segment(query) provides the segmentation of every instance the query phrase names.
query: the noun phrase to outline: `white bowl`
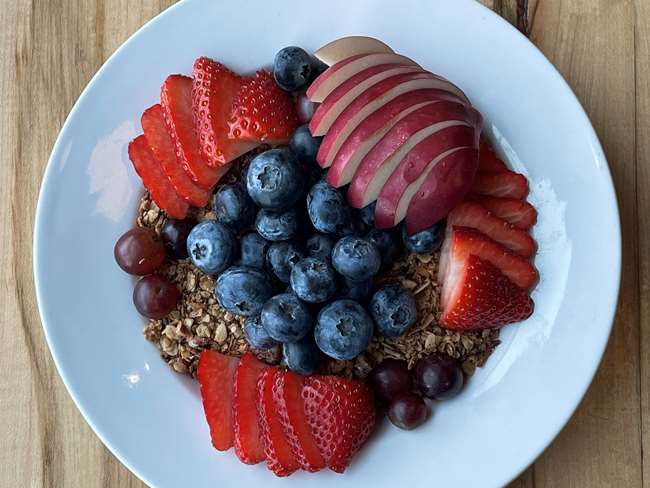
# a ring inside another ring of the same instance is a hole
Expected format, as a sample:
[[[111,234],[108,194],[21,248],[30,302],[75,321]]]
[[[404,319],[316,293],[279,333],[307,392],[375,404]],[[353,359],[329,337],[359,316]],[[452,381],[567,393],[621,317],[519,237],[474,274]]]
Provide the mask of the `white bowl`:
[[[135,34],[107,62],[88,85],[69,116],[54,147],[43,182],[35,225],[35,274],[39,306],[48,343],[61,376],[82,414],[109,449],[142,480],[156,487],[260,486],[341,487],[371,486],[375,488],[400,486],[491,487],[506,484],[539,455],[570,417],[590,383],[607,342],[616,305],[620,271],[620,232],[615,196],[606,160],[589,120],[570,89],[542,54],[510,25],[474,1],[369,0],[313,2],[273,2],[258,0],[239,3],[187,0],[166,11]],[[535,261],[542,279],[533,294],[537,311],[525,323],[508,327],[502,333],[503,343],[457,399],[437,406],[433,418],[417,431],[405,432],[384,425],[343,476],[327,472],[315,474],[298,473],[288,479],[276,479],[262,466],[240,465],[233,453],[213,451],[195,383],[171,372],[141,335],[143,321],[131,304],[133,280],[118,269],[111,254],[116,238],[132,226],[142,185],[129,164],[126,143],[140,132],[139,117],[144,109],[157,101],[161,83],[168,73],[189,72],[196,56],[209,55],[242,72],[270,64],[276,51],[289,44],[314,49],[336,37],[353,34],[374,35],[428,68],[459,84],[486,118],[486,129],[508,162],[531,179],[531,200],[539,209],[539,222],[533,232],[540,246]]]

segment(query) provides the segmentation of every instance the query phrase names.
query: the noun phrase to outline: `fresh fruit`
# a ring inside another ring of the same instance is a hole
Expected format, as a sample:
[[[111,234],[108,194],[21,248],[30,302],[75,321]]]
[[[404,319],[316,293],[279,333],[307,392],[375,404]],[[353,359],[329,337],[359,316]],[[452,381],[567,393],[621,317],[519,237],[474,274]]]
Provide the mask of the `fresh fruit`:
[[[321,353],[314,340],[313,334],[308,334],[303,338],[296,342],[288,342],[283,344],[282,349],[284,362],[289,369],[299,374],[304,375],[313,374],[319,367],[321,360]]]
[[[340,85],[358,73],[374,66],[389,64],[400,64],[404,65],[419,66],[415,62],[404,56],[390,52],[391,53],[383,52],[372,53],[368,53],[353,55],[338,62],[331,66],[314,81],[307,90],[307,96],[314,102],[321,103]]]
[[[164,109],[166,123],[176,147],[176,153],[184,169],[196,184],[202,188],[211,190],[222,174],[217,168],[210,167],[202,154],[192,112],[192,78],[180,75],[170,75],[163,84],[161,91],[161,103]]]
[[[317,345],[327,355],[338,360],[352,360],[367,348],[373,332],[373,323],[371,318],[361,305],[354,301],[347,299],[343,299],[332,302],[321,310],[318,316],[314,334]]]
[[[289,141],[289,147],[298,157],[302,161],[306,164],[316,164],[316,156],[319,148],[322,141],[322,137],[315,137],[311,134],[307,125],[302,125],[294,131]]]
[[[331,262],[331,253],[335,243],[336,242],[334,238],[326,234],[316,233],[309,238],[306,242],[306,251],[309,256],[318,259]]]
[[[351,104],[346,107],[333,124],[324,138],[318,152],[317,159],[321,167],[331,167],[337,153],[350,134],[358,127],[361,122],[390,101],[405,93],[423,89],[434,89],[445,91],[451,95],[455,95],[451,90],[452,85],[447,81],[430,73],[423,71],[398,75],[384,80],[369,88],[355,99]]]
[[[374,38],[363,36],[349,36],[340,38],[325,45],[318,49],[314,54],[317,59],[330,66],[342,60],[350,57],[356,55],[374,53],[393,53],[392,49],[380,40]]]
[[[287,441],[279,414],[275,398],[277,397],[276,378],[284,372],[277,368],[268,368],[263,372],[258,381],[257,390],[257,403],[260,422],[260,429],[262,436],[267,466],[276,476],[288,476],[297,470],[300,466],[294,455]]]
[[[494,215],[484,207],[477,203],[469,201],[466,201],[455,207],[449,214],[447,218],[447,225],[468,227],[478,230],[506,247],[524,257],[531,257],[535,252],[536,246],[535,242],[529,234],[525,231],[517,228],[505,221]]]
[[[326,467],[325,461],[320,453],[314,437],[307,422],[305,413],[304,402],[302,397],[303,381],[302,377],[289,371],[285,371],[275,375],[276,383],[274,393],[275,402],[284,433],[291,450],[302,469],[312,472],[318,471]],[[286,344],[284,349],[295,348],[295,344]]]
[[[332,91],[319,105],[310,123],[310,130],[316,136],[324,136],[336,119],[342,112],[356,97],[375,84],[385,79],[402,74],[415,72],[422,70],[417,66],[391,63],[393,64],[383,64],[371,67],[361,71],[343,82]]]
[[[197,377],[200,387],[202,401],[207,422],[209,426],[213,446],[218,450],[224,451],[233,446],[234,433],[232,419],[233,410],[232,405],[234,378],[235,371],[239,362],[237,358],[224,355],[211,350],[204,350],[200,356],[197,369]]]
[[[519,199],[492,197],[475,194],[468,194],[466,199],[472,201],[477,202],[498,217],[508,222],[518,228],[524,230],[530,229],[537,222],[537,213],[534,207],[526,201]]]
[[[208,274],[216,274],[220,273],[230,266],[236,257],[237,247],[236,241],[232,232],[224,225],[214,220],[206,220],[194,226],[187,239],[187,249],[193,264],[198,268]]]
[[[259,426],[257,406],[257,381],[264,370],[268,368],[266,364],[260,361],[252,353],[246,353],[241,358],[234,375],[233,404],[233,413],[234,441],[235,453],[242,462],[248,464],[257,464],[265,459],[264,447]]]
[[[247,142],[228,138],[229,129],[228,125],[232,104],[244,80],[221,64],[206,57],[200,57],[194,62],[193,73],[192,101],[193,115],[202,153],[208,165],[216,168],[223,166],[256,147],[258,142]]]
[[[144,316],[151,319],[161,319],[175,309],[180,297],[180,293],[175,284],[165,277],[157,274],[151,274],[140,279],[135,286],[133,294],[133,301],[136,308],[139,313]]]
[[[299,224],[297,211],[294,207],[287,210],[278,211],[266,209],[261,209],[258,213],[255,219],[255,227],[257,231],[262,237],[271,242],[286,241],[294,238],[297,233]]]
[[[304,258],[304,254],[300,247],[294,242],[281,242],[273,243],[269,248],[266,259],[267,268],[277,279],[283,283],[289,283],[291,271],[294,265]]]
[[[360,218],[364,224],[370,227],[374,227],[375,222],[374,218],[376,206],[376,201],[360,209],[359,214]]]
[[[344,278],[343,281],[343,286],[335,296],[338,298],[343,298],[353,300],[361,304],[366,304],[370,298],[374,290],[374,281],[372,278],[362,281],[354,281]]]
[[[412,293],[408,290],[397,284],[389,284],[381,287],[373,296],[370,302],[369,310],[375,322],[377,335],[393,338],[403,335],[415,322],[417,318],[417,313],[415,299]]]
[[[309,303],[321,303],[325,302],[333,296],[336,291],[336,276],[331,264],[326,260],[322,260],[312,257],[308,257],[303,259],[293,266],[290,277],[290,281],[293,292],[302,300]]]
[[[303,124],[308,124],[312,118],[316,109],[318,104],[311,101],[304,93],[298,96],[296,103],[296,111],[299,122]]]
[[[376,415],[373,394],[369,387],[360,382],[332,376],[314,376],[304,378],[304,384],[302,392],[305,416],[320,452],[329,468],[338,473],[344,472],[353,457],[367,440],[374,428]]]
[[[263,350],[269,349],[276,345],[276,341],[272,339],[261,323],[261,318],[259,314],[246,319],[243,329],[247,341],[252,347]]]
[[[463,373],[457,361],[445,355],[431,354],[420,359],[416,364],[414,370],[414,380],[416,385],[424,396],[431,399],[442,400],[448,399],[457,395],[462,388],[464,381]]]
[[[405,191],[398,205],[396,212],[396,218],[406,217],[405,222],[408,233],[413,234],[429,227],[444,218],[452,208],[462,201],[472,183],[476,169],[476,149],[472,147],[465,147],[448,154],[434,165],[430,165]]]
[[[334,267],[340,274],[349,279],[355,281],[363,281],[377,274],[381,265],[381,258],[377,247],[372,243],[364,238],[352,236],[347,236],[339,240],[334,247],[332,253],[332,263]]]
[[[271,144],[275,145],[287,143],[292,133],[298,125],[298,120],[293,102],[290,96],[279,88],[268,71],[260,70],[251,78],[245,80],[233,103],[232,111],[228,120],[229,132],[229,138],[240,141]]]
[[[371,372],[369,376],[369,382],[376,394],[385,400],[390,400],[398,394],[405,391],[411,391],[413,384],[411,373],[409,371],[406,361],[391,358],[387,358],[378,364]]]
[[[241,183],[236,183],[221,186],[216,192],[212,201],[212,209],[215,214],[216,220],[234,230],[236,230],[248,227],[253,223],[255,217],[256,207],[252,200]]]
[[[329,234],[337,234],[341,232],[347,223],[350,217],[350,212],[345,203],[345,199],[342,193],[329,185],[324,181],[320,181],[313,186],[309,191],[307,195],[307,207],[309,216],[312,224],[317,231]]]
[[[448,280],[450,285],[460,285],[464,283],[458,274],[463,268],[465,259],[468,255],[473,255],[496,266],[500,271],[516,285],[525,290],[530,290],[538,280],[538,272],[528,260],[509,250],[500,244],[476,230],[464,227],[447,228],[447,236],[442,248],[438,274],[438,282],[443,285],[442,298],[442,308],[446,309],[454,286],[448,286]],[[485,271],[477,265],[477,271]],[[498,279],[499,285],[504,284]],[[452,269],[452,263],[456,265]]]
[[[296,91],[304,87],[311,81],[312,75],[312,58],[304,49],[294,46],[290,46],[284,48],[277,53],[274,60],[273,69],[273,76],[278,86],[284,90],[289,92]]]
[[[479,164],[478,171],[481,173],[498,173],[508,171],[508,168],[503,161],[498,158],[493,150],[486,141],[482,140],[479,149]]]
[[[140,276],[146,275],[152,273],[162,265],[165,259],[165,248],[163,242],[153,229],[141,227],[135,227],[122,235],[117,241],[114,247],[114,258],[122,270],[129,274]]]
[[[264,305],[261,310],[261,323],[265,329],[273,339],[279,342],[296,342],[306,336],[313,326],[313,318],[308,306],[297,298],[293,293],[284,293],[270,298]]]
[[[242,236],[239,241],[240,248],[239,259],[237,262],[238,265],[247,266],[258,269],[263,271],[265,268],[267,252],[271,244],[256,232],[251,232]]]
[[[187,258],[189,256],[187,248],[187,239],[191,231],[196,224],[196,220],[187,218],[182,220],[174,219],[168,219],[162,227],[160,232],[160,236],[167,252],[173,258],[179,260]]]
[[[255,203],[261,207],[274,210],[279,210],[290,207],[302,196],[305,176],[302,166],[295,155],[289,150],[285,148],[265,151],[254,158],[249,165],[246,175],[246,185],[248,193]]]
[[[156,104],[144,111],[141,121],[145,137],[154,156],[158,160],[163,171],[178,194],[191,205],[197,207],[202,207],[206,205],[210,197],[210,192],[196,185],[190,177],[177,157],[175,144],[169,133],[165,119],[164,109],[160,104]]]
[[[423,424],[426,420],[428,415],[428,409],[423,399],[415,393],[406,391],[397,394],[390,403],[388,411],[388,419],[397,427],[404,430],[412,430]]]
[[[273,294],[273,288],[267,275],[263,272],[257,269],[244,266],[233,266],[220,275],[217,281],[215,291],[216,298],[219,304],[228,311],[234,314],[247,317],[257,315],[261,310],[263,305]]]
[[[401,243],[399,237],[394,232],[390,230],[373,229],[368,233],[366,234],[365,239],[374,244],[377,248],[381,257],[381,265],[387,270],[394,262],[400,254],[401,250]]]
[[[401,226],[401,236],[404,245],[409,252],[416,254],[427,254],[439,250],[444,238],[445,228],[445,221],[441,221],[428,228],[411,235],[408,234],[406,226]]]
[[[523,199],[527,196],[529,188],[527,180],[525,176],[511,171],[507,171],[499,173],[481,173],[477,175],[471,187],[471,192],[494,197]]]
[[[128,149],[128,153],[135,170],[142,180],[144,186],[149,192],[154,202],[172,218],[181,219],[185,218],[189,207],[186,201],[179,197],[167,177],[163,172],[160,163],[154,156],[144,135],[141,135],[130,142]]]
[[[505,325],[527,319],[533,313],[534,303],[525,290],[518,286],[493,264],[474,255],[451,257],[449,276],[443,286],[441,325],[446,328],[461,330],[474,330]]]

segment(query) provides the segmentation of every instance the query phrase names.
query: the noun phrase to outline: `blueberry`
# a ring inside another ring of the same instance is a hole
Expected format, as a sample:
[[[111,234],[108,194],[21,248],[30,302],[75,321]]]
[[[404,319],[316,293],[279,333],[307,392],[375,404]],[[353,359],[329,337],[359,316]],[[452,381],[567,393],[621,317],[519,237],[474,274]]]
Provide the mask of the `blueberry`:
[[[358,217],[357,212],[349,209],[346,213],[345,222],[340,231],[340,235],[345,236],[363,236],[367,231],[367,226]]]
[[[233,229],[240,229],[248,227],[252,224],[255,214],[256,208],[254,203],[247,193],[243,185],[238,183],[221,186],[213,196],[212,207],[217,221]]]
[[[372,316],[375,321],[377,332],[381,336],[394,338],[402,335],[415,323],[417,316],[415,299],[412,293],[401,286],[394,284],[381,287],[372,297],[369,308]]]
[[[251,232],[244,235],[240,239],[240,257],[237,264],[251,267],[263,270],[265,265],[267,251],[270,245],[268,241],[266,240],[256,232]]]
[[[298,374],[305,375],[313,374],[319,367],[321,360],[321,352],[318,348],[314,340],[313,334],[307,334],[304,338],[296,342],[283,344],[283,358],[284,362],[288,368]]]
[[[291,272],[290,281],[294,293],[302,300],[311,303],[321,303],[326,301],[333,296],[336,291],[336,275],[334,270],[329,262],[312,257],[308,257],[298,262],[293,268]]]
[[[307,123],[297,128],[293,133],[289,141],[289,148],[296,154],[298,158],[306,164],[312,165],[316,165],[316,156],[323,138],[322,136],[318,137],[312,136]]]
[[[234,260],[236,256],[236,242],[232,231],[222,224],[214,220],[206,220],[196,225],[190,233],[187,239],[187,250],[194,265],[201,270],[209,274],[218,274],[227,268]]]
[[[244,324],[244,334],[249,344],[253,347],[259,349],[269,349],[276,345],[276,341],[272,339],[262,325],[260,315],[255,315],[257,316],[247,318]]]
[[[368,301],[372,294],[374,287],[374,280],[371,278],[363,281],[355,282],[344,278],[344,285],[340,293],[340,298],[347,298],[358,302],[364,304]]]
[[[168,219],[161,228],[160,237],[169,256],[175,259],[184,259],[188,257],[187,243],[187,239],[191,231],[196,224],[195,220],[188,218],[182,220],[172,219]]]
[[[273,288],[268,276],[259,270],[244,266],[233,266],[220,275],[217,281],[215,292],[218,303],[227,310],[237,315],[246,316],[250,316],[257,315],[266,301],[273,295]]]
[[[374,244],[363,238],[351,236],[347,236],[340,239],[333,248],[332,255],[332,263],[335,269],[346,278],[353,281],[365,281],[378,273],[381,263],[381,258],[378,249]]]
[[[278,211],[263,209],[259,211],[255,220],[255,227],[258,233],[264,238],[270,241],[274,242],[290,240],[296,236],[299,227],[298,220],[298,216],[295,208],[284,211]]]
[[[289,283],[291,271],[294,265],[300,261],[305,255],[296,243],[289,241],[272,243],[267,252],[267,260],[266,262],[268,271],[274,275],[279,280],[284,283]]]
[[[405,225],[401,225],[401,234],[403,242],[407,250],[416,254],[424,254],[436,251],[440,249],[444,237],[445,223],[444,221],[440,221],[432,226],[417,233],[408,236],[407,230]]]
[[[250,164],[246,176],[246,188],[253,201],[261,207],[273,210],[280,210],[291,207],[302,195],[306,179],[304,169],[302,165],[294,154],[286,148],[268,150],[255,157]]]
[[[273,71],[275,80],[279,87],[286,91],[295,91],[304,87],[311,81],[312,75],[313,64],[311,56],[303,49],[295,46],[291,46],[282,49],[276,55],[274,60]]]
[[[361,305],[353,300],[344,299],[335,301],[323,308],[318,316],[314,333],[317,346],[327,355],[337,360],[352,360],[366,349],[370,341],[373,330],[373,323],[371,318]]]
[[[363,222],[365,224],[370,227],[374,227],[375,219],[375,215],[376,201],[362,208],[359,213],[360,214],[360,218]]]
[[[324,260],[331,260],[331,253],[335,243],[334,238],[325,234],[317,233],[309,238],[306,243],[306,249],[309,256]]]
[[[338,189],[334,188],[324,181],[319,181],[309,191],[307,197],[307,208],[310,219],[314,228],[321,232],[331,234],[338,234],[348,222],[350,217],[350,209],[346,206],[343,194]]]
[[[390,230],[373,229],[364,237],[369,241],[375,244],[380,254],[383,266],[387,268],[392,265],[401,252],[401,242],[394,232]]]
[[[279,342],[295,342],[303,338],[309,333],[313,326],[313,319],[308,306],[292,293],[284,293],[275,296],[268,300],[264,305],[261,312],[261,323],[270,336],[275,340]]]

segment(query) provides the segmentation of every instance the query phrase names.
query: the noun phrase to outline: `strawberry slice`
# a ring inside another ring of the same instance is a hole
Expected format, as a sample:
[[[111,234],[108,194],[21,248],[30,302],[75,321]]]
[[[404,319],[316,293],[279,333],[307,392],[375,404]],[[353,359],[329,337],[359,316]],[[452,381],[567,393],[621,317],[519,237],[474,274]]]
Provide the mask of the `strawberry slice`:
[[[213,446],[218,450],[224,451],[233,446],[233,438],[232,407],[234,375],[239,362],[237,358],[224,355],[211,350],[204,350],[200,356],[197,371],[197,378],[199,383],[204,410],[209,427]]]
[[[374,428],[376,415],[373,394],[369,387],[363,383],[334,376],[324,376],[315,375],[305,378],[302,393],[306,419],[321,453],[329,468],[336,472],[343,473],[353,457],[366,441]]]
[[[508,171],[508,168],[502,160],[497,157],[493,149],[485,140],[481,140],[479,148],[479,164],[478,171],[482,173],[498,173]]]
[[[234,377],[233,412],[234,438],[235,452],[241,461],[247,464],[255,464],[265,460],[264,447],[260,432],[257,408],[257,382],[260,375],[269,366],[258,360],[252,353],[247,353],[241,358]]]
[[[257,388],[257,402],[260,424],[260,429],[264,443],[267,466],[273,473],[280,477],[291,475],[300,467],[286,439],[275,401],[276,377],[283,372],[277,368],[269,368],[264,370],[259,378]]]
[[[154,155],[160,162],[163,171],[178,194],[191,205],[201,208],[206,205],[210,197],[210,192],[198,187],[186,173],[176,156],[174,143],[168,132],[164,116],[164,110],[159,103],[145,110],[141,118],[141,123],[148,143]]]
[[[227,120],[230,115],[232,104],[243,83],[243,78],[212,59],[205,57],[200,57],[194,62],[193,73],[192,106],[194,119],[199,138],[199,142],[202,153],[208,165],[212,167],[220,167],[255,148],[257,143],[237,141],[228,138],[229,129]]]
[[[501,244],[524,257],[530,257],[535,253],[536,243],[526,231],[517,228],[506,221],[492,214],[489,210],[477,203],[469,201],[465,201],[460,204],[449,213],[447,221],[448,225],[457,226],[469,227],[480,231]]]
[[[189,205],[178,196],[171,184],[161,169],[161,165],[152,152],[144,135],[141,135],[129,143],[128,149],[128,153],[135,170],[141,178],[144,186],[149,192],[154,202],[172,218],[182,219],[186,217]]]
[[[518,228],[524,230],[530,229],[537,222],[537,213],[534,207],[524,200],[508,198],[491,197],[477,194],[468,194],[466,199],[472,201],[477,202],[498,217],[508,222]]]
[[[289,371],[276,375],[276,395],[275,400],[278,412],[286,438],[293,453],[302,469],[312,472],[319,471],[327,466],[321,454],[305,417],[304,402],[302,398],[303,377]]]
[[[511,251],[484,234],[472,228],[448,225],[441,253],[438,274],[438,282],[444,286],[449,276],[451,262],[472,254],[494,265],[516,285],[526,290],[530,290],[538,280],[538,273],[532,264],[525,258]]]
[[[533,313],[534,303],[525,290],[518,287],[502,273],[499,269],[487,261],[470,254],[462,256],[452,256],[449,275],[443,286],[442,294],[444,298],[441,325],[447,329],[474,330],[500,326],[526,319]]]
[[[229,121],[229,138],[241,141],[274,144],[286,144],[299,123],[294,104],[289,94],[278,87],[271,73],[261,69],[255,76],[245,81],[235,99]]]
[[[497,173],[478,173],[470,191],[478,194],[496,197],[501,197],[521,199],[525,198],[528,193],[528,182],[525,176],[508,170],[508,171]]]
[[[182,166],[195,183],[202,188],[211,190],[218,180],[219,174],[217,169],[209,167],[202,155],[192,113],[192,78],[180,75],[170,75],[165,81],[161,90],[161,103],[164,109],[167,126],[176,147],[176,152]]]

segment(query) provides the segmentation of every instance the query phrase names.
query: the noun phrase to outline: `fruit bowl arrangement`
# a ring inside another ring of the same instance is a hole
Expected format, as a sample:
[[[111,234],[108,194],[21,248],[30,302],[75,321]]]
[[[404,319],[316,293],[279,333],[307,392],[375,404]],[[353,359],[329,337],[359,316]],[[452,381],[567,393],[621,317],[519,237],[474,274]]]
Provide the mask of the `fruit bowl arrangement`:
[[[160,102],[145,110],[141,119],[143,133],[129,144],[128,155],[146,190],[137,218],[138,225],[118,239],[113,254],[123,271],[139,277],[132,296],[137,310],[149,320],[144,333],[174,370],[197,378],[214,448],[225,451],[234,446],[237,457],[247,465],[263,462],[279,477],[299,470],[343,472],[370,435],[382,411],[399,428],[412,430],[424,422],[433,403],[456,396],[474,367],[482,365],[498,342],[498,328],[530,317],[534,307],[530,294],[539,277],[532,261],[537,247],[528,230],[536,223],[536,210],[525,200],[529,184],[524,176],[512,171],[500,160],[482,135],[482,117],[459,87],[369,37],[347,37],[331,42],[311,55],[299,47],[285,47],[275,57],[272,73],[263,69],[246,78],[203,56],[195,61],[192,77],[172,74],[162,84]],[[443,338],[454,337],[455,348]]]

